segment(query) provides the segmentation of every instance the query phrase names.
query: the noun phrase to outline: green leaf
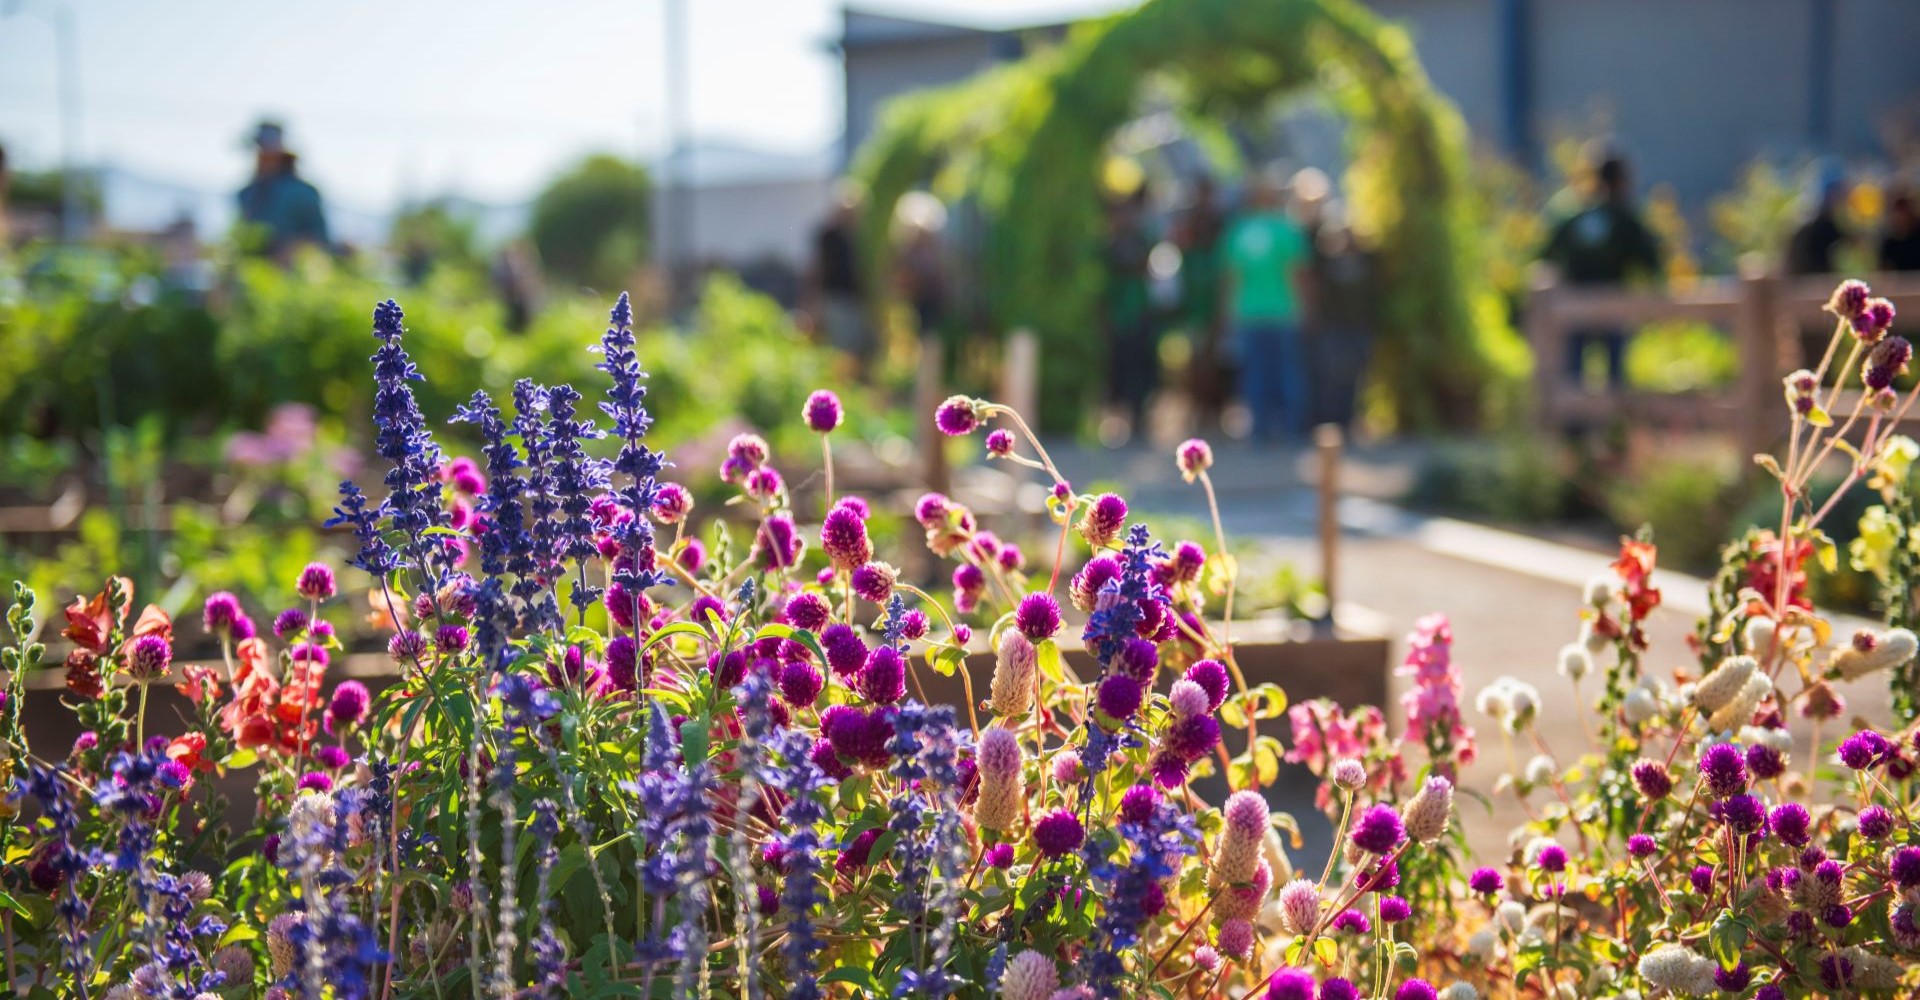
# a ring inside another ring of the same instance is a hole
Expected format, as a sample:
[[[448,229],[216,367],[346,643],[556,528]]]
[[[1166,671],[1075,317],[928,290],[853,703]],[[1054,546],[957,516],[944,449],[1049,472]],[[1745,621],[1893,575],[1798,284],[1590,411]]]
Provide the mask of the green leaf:
[[[704,637],[708,634],[702,625],[691,622],[675,622],[666,625],[654,632],[642,647],[641,652],[644,653],[665,640],[681,635],[692,635]]]
[[[1810,425],[1822,428],[1831,427],[1833,423],[1831,416],[1822,408],[1815,406],[1806,414],[1805,418]]]
[[[926,654],[930,666],[941,676],[953,677],[964,661],[965,652],[957,647],[951,646],[932,646],[927,649]]]
[[[1742,950],[1747,940],[1748,932],[1746,926],[1733,917],[1731,910],[1723,910],[1715,919],[1709,931],[1709,947],[1712,955],[1724,969],[1730,972],[1739,964]]]
[[[1046,639],[1036,645],[1038,664],[1044,675],[1056,683],[1065,683],[1064,667],[1060,651],[1053,639]]]

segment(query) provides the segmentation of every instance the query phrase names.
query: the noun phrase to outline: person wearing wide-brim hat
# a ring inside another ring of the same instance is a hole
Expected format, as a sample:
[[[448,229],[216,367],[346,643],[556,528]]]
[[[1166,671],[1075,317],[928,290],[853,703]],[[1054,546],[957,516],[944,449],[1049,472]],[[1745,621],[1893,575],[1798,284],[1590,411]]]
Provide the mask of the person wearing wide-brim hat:
[[[262,231],[262,248],[273,257],[284,260],[300,245],[313,245],[325,249],[331,246],[321,196],[315,187],[297,174],[297,156],[288,149],[284,125],[276,121],[261,120],[249,138],[257,156],[254,175],[237,197],[242,222]]]

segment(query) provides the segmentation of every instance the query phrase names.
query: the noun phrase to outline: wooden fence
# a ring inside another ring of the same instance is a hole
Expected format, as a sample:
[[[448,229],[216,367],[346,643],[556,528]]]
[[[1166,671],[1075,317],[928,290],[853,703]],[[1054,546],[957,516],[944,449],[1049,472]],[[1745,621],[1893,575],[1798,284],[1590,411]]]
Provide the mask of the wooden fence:
[[[1575,287],[1544,280],[1535,287],[1526,309],[1525,332],[1534,356],[1536,414],[1541,425],[1555,430],[1629,420],[1668,428],[1717,432],[1732,435],[1746,454],[1769,450],[1788,427],[1781,379],[1802,365],[1802,331],[1830,332],[1835,318],[1823,311],[1840,277],[1783,277],[1768,270],[1750,269],[1738,277],[1701,280],[1681,290],[1657,291]],[[1728,333],[1739,360],[1739,375],[1727,390],[1659,393],[1617,388],[1595,391],[1574,382],[1566,360],[1572,336],[1579,331],[1618,329],[1629,335],[1648,323],[1677,320],[1705,323]],[[1875,294],[1890,299],[1902,316],[1920,317],[1920,274],[1865,275]],[[1850,409],[1855,393],[1844,393],[1839,409]]]

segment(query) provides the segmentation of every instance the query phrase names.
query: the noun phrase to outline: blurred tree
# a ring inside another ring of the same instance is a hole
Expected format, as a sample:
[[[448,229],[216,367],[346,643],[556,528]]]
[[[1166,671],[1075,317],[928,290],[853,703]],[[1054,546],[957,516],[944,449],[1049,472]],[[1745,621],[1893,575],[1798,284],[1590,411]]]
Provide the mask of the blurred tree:
[[[650,180],[644,168],[606,153],[590,156],[552,181],[535,200],[529,233],[548,271],[557,276],[602,290],[620,288],[647,256],[650,209]]]

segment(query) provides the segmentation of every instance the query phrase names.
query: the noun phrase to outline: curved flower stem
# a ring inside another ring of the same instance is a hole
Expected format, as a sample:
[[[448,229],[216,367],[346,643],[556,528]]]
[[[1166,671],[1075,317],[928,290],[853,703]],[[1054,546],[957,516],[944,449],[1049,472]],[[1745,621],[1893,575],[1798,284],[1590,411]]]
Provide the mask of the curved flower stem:
[[[830,440],[831,434],[821,434],[823,461],[824,495],[823,511],[830,512],[833,507],[835,494],[834,483],[834,467]]]
[[[1065,502],[1064,510],[1061,516],[1061,528],[1058,538],[1047,592],[1051,593],[1056,589],[1065,556],[1064,552],[1067,536],[1071,528],[1073,511],[1076,505],[1070,495]]]
[[[1335,859],[1339,856],[1341,843],[1351,818],[1357,792],[1348,790],[1345,795],[1345,800],[1341,820],[1336,828],[1328,858],[1319,882],[1320,892],[1324,890],[1333,870]]]
[[[1001,404],[988,402],[985,408],[985,416],[1003,415],[1012,421],[1034,449],[1044,469],[1059,483],[1065,483],[1066,479],[1059,471],[1039,440],[1016,410]]]
[[[1194,916],[1172,943],[1167,946],[1148,973],[1147,980],[1152,983],[1160,969],[1179,946],[1206,917],[1214,904],[1216,897],[1210,897],[1199,913]]]

